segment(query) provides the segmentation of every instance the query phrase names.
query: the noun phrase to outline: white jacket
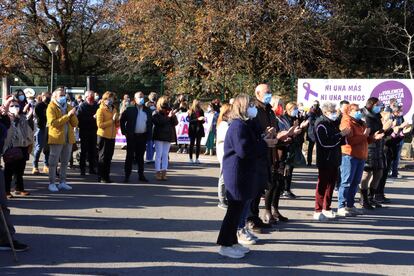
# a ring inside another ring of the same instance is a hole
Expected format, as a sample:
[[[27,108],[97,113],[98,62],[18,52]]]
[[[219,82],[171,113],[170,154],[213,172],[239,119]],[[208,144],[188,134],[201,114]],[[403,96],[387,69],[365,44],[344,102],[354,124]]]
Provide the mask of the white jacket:
[[[220,165],[222,165],[222,163],[224,155],[224,142],[229,125],[228,122],[224,121],[223,121],[217,126],[216,145],[216,151],[218,162],[219,160]]]

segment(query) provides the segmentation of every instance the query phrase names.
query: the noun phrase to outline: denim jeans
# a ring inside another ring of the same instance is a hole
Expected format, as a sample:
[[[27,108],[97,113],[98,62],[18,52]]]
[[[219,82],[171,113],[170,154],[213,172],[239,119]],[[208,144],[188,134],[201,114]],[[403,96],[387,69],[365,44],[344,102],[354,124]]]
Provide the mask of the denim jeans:
[[[46,140],[46,136],[45,138],[46,133],[46,129],[39,129],[38,127],[35,133],[35,143],[34,152],[33,167],[38,169],[38,165],[41,153],[45,146]],[[49,152],[44,152],[45,159],[44,164],[45,166],[49,166],[49,161],[48,163],[49,156]]]
[[[393,161],[392,162],[392,175],[393,177],[397,177],[398,175],[398,168],[401,157],[401,153],[404,142],[404,140],[397,145],[397,154]]]
[[[146,146],[146,161],[153,161],[154,157],[155,150],[154,141],[152,140],[148,140]]]
[[[342,155],[342,163],[340,168],[341,172],[341,181],[338,193],[338,208],[350,207],[354,207],[355,200],[355,196],[358,189],[358,186],[361,180],[365,163],[365,160],[358,159],[348,155]]]

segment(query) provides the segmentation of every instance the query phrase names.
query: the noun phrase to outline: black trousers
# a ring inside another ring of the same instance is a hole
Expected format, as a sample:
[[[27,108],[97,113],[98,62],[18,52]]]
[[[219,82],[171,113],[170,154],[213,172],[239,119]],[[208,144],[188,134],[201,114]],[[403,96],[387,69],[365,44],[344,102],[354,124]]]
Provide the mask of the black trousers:
[[[99,136],[98,137],[97,139],[98,143],[98,152],[99,156],[98,163],[98,174],[101,179],[105,180],[109,180],[109,178],[111,162],[114,152],[115,143],[115,139],[110,139]]]
[[[96,161],[97,147],[96,148],[97,140],[97,136],[96,132],[82,133],[81,131],[80,136],[81,147],[80,158],[80,166],[81,172],[85,172],[86,166],[86,159],[88,160],[89,166],[89,170],[92,171],[94,170],[96,165]]]
[[[200,154],[201,146],[201,141],[202,137],[198,137],[199,136],[195,137],[190,137],[189,155],[190,159],[194,158],[193,157],[194,150],[194,146],[196,147],[195,151],[196,157],[196,159],[198,159]]]
[[[147,138],[147,134],[145,133],[143,134],[136,134],[127,136],[127,148],[125,166],[124,165],[125,173],[125,177],[129,177],[131,173],[134,160],[136,160],[138,164],[138,172],[139,176],[144,176],[144,155],[146,148]]]
[[[271,210],[272,205],[275,209],[278,209],[279,205],[280,195],[283,189],[284,183],[285,183],[284,176],[274,171],[271,183],[268,188],[265,195],[265,209],[269,211],[271,211]]]
[[[292,166],[289,167],[288,175],[287,175],[283,178],[285,179],[284,184],[285,182],[284,187],[284,191],[289,192],[291,191],[291,186],[293,174],[294,167]]]
[[[23,159],[12,162],[6,163],[5,161],[4,168],[4,176],[6,192],[10,194],[11,188],[11,183],[13,179],[13,175],[15,178],[15,183],[16,187],[15,190],[18,191],[24,191],[24,188],[23,177],[27,161],[28,147],[20,147],[23,153],[24,158]]]
[[[390,154],[386,154],[386,168],[383,170],[383,174],[379,182],[377,189],[375,193],[376,195],[380,195],[384,196],[384,193],[385,187],[389,172],[392,170],[392,158]]]
[[[245,203],[244,201],[240,201],[228,200],[228,206],[226,214],[223,220],[218,238],[217,243],[222,246],[232,246],[238,243],[237,233],[238,227]]]
[[[315,143],[314,141],[309,140],[308,143],[307,160],[307,164],[310,165],[312,164],[312,159],[313,151]]]

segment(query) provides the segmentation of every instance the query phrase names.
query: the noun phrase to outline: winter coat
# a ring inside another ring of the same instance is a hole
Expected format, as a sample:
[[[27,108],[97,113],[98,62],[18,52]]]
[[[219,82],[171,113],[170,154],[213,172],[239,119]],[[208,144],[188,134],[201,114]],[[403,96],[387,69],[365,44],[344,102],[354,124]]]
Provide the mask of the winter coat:
[[[47,108],[47,115],[48,135],[48,144],[66,144],[66,138],[68,138],[68,144],[74,144],[75,142],[74,128],[78,126],[78,121],[77,117],[73,115],[72,116],[66,115],[73,107],[67,104],[67,109],[66,114],[62,114],[62,109],[55,101],[51,101]],[[65,137],[66,132],[65,128],[67,125],[67,133],[68,137]]]
[[[266,144],[263,140],[256,135],[255,130],[250,120],[248,121],[244,121],[237,119],[231,122],[225,138],[224,144],[223,173],[224,181],[227,192],[227,196],[229,200],[245,201],[254,198],[258,193],[258,189],[261,184],[257,182],[257,161],[259,156],[266,153],[267,149]]]
[[[97,131],[97,135],[108,139],[115,139],[117,133],[117,129],[120,125],[119,121],[115,121],[114,122],[113,117],[117,112],[117,111],[115,107],[113,107],[112,111],[103,103],[102,103],[97,111],[96,116],[98,129]]]
[[[136,122],[138,114],[138,110],[135,104],[134,106],[127,107],[125,111],[121,114],[120,123],[121,130],[122,134],[126,136],[133,135],[135,134]],[[149,107],[143,106],[143,110],[142,111],[147,115],[146,128],[147,140],[151,140],[152,138],[152,130],[153,126],[152,121],[152,113]]]
[[[369,138],[363,134],[366,128],[365,123],[350,116],[344,114],[341,121],[340,126],[340,130],[347,128],[351,128],[351,134],[345,138],[345,145],[341,146],[342,154],[351,156],[361,160],[366,160],[368,157],[368,148]]]
[[[95,116],[99,107],[95,102],[92,106],[86,102],[81,103],[77,111],[77,115],[79,123],[78,125],[79,131],[81,136],[85,135],[89,133],[96,133],[97,131],[97,124]]]
[[[315,123],[315,131],[316,153],[316,163],[318,168],[338,168],[341,164],[342,156],[341,149],[341,145],[345,144],[345,140],[341,134],[339,128],[338,121],[333,121],[323,115],[317,119]]]
[[[384,144],[384,139],[374,141],[368,145],[368,157],[365,164],[365,170],[375,170],[384,169],[385,165]],[[381,120],[381,114],[375,114],[363,107],[362,111],[367,127],[370,128],[370,136],[374,135],[378,131],[383,131],[383,126]]]
[[[168,113],[162,110],[160,111],[154,111],[153,115],[152,116],[152,122],[154,126],[153,131],[153,141],[175,142],[176,140],[176,136],[175,127],[178,123],[177,117],[175,115],[171,117],[168,117]]]
[[[198,118],[200,117],[204,117],[204,111],[200,109],[198,116],[197,116],[196,112],[191,113],[191,115],[189,115],[190,119],[190,122],[188,128],[188,136],[191,137],[203,137],[205,136],[204,129],[204,124],[205,120],[199,121]]]

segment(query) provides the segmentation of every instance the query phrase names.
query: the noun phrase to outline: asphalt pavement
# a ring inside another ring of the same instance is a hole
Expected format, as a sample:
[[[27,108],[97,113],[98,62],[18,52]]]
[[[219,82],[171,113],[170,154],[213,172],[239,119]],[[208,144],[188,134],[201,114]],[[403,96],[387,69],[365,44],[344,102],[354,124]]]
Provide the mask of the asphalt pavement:
[[[280,211],[291,220],[286,223],[280,223],[267,233],[259,235],[260,240],[258,244],[250,246],[251,251],[245,258],[236,260],[217,255],[218,247],[215,243],[225,212],[217,207],[217,179],[219,168],[215,157],[202,156],[202,165],[189,165],[187,155],[171,153],[169,178],[167,182],[155,182],[153,164],[147,165],[146,173],[149,183],[139,183],[136,171],[128,184],[122,183],[125,151],[117,150],[114,157],[111,176],[115,181],[111,184],[96,183],[96,176],[81,177],[77,169],[69,170],[68,183],[73,186],[73,191],[50,193],[47,189],[47,176],[31,176],[29,164],[25,178],[26,188],[33,194],[29,197],[10,200],[10,205],[19,240],[30,245],[30,251],[18,254],[20,263],[14,263],[10,252],[0,252],[0,275],[329,275],[333,274],[356,275],[414,275],[414,171],[402,170],[403,179],[390,179],[387,184],[386,193],[391,203],[360,216],[327,222],[316,222],[312,220],[317,172],[315,167],[298,168],[294,170],[293,191],[299,197],[294,200],[281,200]],[[333,207],[338,206],[335,197]]]

